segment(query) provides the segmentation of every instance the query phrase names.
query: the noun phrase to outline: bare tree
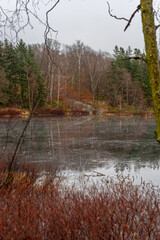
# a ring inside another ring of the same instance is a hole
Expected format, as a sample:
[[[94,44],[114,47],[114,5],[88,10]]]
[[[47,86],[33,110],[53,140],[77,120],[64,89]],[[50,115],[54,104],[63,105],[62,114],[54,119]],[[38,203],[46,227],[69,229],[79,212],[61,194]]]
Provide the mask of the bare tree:
[[[86,76],[89,88],[92,93],[93,102],[95,101],[96,93],[98,90],[98,88],[101,81],[102,84],[104,77],[106,80],[105,72],[106,74],[107,63],[106,59],[109,57],[107,55],[107,58],[103,52],[97,52],[88,47],[85,47],[84,59],[85,71]],[[97,96],[98,98],[98,93]]]
[[[78,40],[74,46],[76,57],[78,61],[78,100],[80,100],[81,82],[81,71],[82,59],[83,55],[84,47],[83,43],[82,43],[79,41]]]

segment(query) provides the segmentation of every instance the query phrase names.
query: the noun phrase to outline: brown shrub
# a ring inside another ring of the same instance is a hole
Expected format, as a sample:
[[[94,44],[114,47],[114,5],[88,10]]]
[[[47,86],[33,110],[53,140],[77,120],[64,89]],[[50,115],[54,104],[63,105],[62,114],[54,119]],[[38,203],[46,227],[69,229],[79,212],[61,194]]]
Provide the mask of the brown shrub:
[[[22,185],[22,188],[25,183],[33,185],[36,181],[39,174],[39,170],[38,166],[32,163],[30,163],[19,158],[19,160],[15,159],[15,162],[13,163],[11,171],[9,172],[8,171],[10,163],[12,157],[10,156],[6,156],[2,154],[0,158],[0,186],[4,184],[5,182],[5,188],[15,188],[15,186],[20,185]],[[8,179],[8,175],[9,173],[9,178]],[[7,183],[6,181],[7,178]]]
[[[76,110],[71,110],[71,114],[74,115],[79,115],[77,116],[81,115],[84,116],[85,115],[89,115],[89,111],[85,110],[74,109]]]
[[[54,239],[59,240],[63,239],[67,240],[74,239],[79,240],[88,239],[99,240],[103,239],[128,240],[132,239],[143,240],[149,239],[160,240],[160,197],[159,190],[151,186],[146,185],[142,183],[141,186],[135,186],[131,180],[122,179],[115,182],[110,178],[100,189],[93,184],[90,188],[86,188],[81,191],[76,191],[75,189],[67,190],[58,188],[56,184],[52,183],[37,187],[25,184],[17,185],[9,191],[5,189],[1,189],[0,194],[0,239],[8,240],[9,239],[17,240],[26,239]]]
[[[15,116],[20,115],[23,113],[19,110],[14,108],[9,108],[5,109],[0,109],[0,116]]]
[[[65,115],[65,110],[61,109],[50,109],[46,108],[48,109],[37,109],[35,112],[36,115]]]

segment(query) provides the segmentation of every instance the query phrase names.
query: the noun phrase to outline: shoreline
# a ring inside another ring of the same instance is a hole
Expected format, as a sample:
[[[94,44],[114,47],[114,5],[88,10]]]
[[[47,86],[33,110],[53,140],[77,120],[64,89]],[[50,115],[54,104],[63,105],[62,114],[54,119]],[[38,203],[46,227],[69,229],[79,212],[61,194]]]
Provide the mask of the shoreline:
[[[80,116],[90,116],[94,115],[97,116],[131,116],[150,117],[154,117],[155,115],[153,111],[125,111],[121,110],[113,111],[106,111],[102,109],[96,109],[95,111],[91,111],[75,109],[70,110],[56,109],[39,109],[34,112],[33,117],[55,117]],[[8,108],[4,108],[0,109],[0,118],[15,118],[20,118],[24,119],[28,117],[30,113],[28,109]]]

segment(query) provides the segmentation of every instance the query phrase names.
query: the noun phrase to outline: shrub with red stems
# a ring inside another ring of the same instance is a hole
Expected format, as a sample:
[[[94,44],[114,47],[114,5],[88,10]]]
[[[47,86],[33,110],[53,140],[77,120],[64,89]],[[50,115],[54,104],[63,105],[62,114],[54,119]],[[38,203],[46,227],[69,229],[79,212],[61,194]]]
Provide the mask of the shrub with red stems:
[[[35,184],[36,180],[34,182],[32,177],[24,172],[18,173],[14,173],[12,182],[7,186],[0,188],[0,239],[6,240],[39,239],[49,240],[53,239],[58,240],[99,240],[103,239],[110,240],[160,240],[160,189],[142,182],[140,185],[135,185],[133,181],[125,178],[117,179],[107,178],[101,186],[93,184],[89,187],[84,184],[83,189],[79,190],[75,188],[64,187],[56,181],[45,181],[40,185]]]

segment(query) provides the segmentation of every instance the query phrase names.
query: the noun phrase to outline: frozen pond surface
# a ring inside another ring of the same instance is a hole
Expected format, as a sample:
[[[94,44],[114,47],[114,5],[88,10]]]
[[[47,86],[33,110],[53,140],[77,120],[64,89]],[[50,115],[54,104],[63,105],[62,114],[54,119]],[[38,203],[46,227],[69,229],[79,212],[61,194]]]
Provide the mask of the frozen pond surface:
[[[129,174],[137,179],[142,178],[147,181],[151,181],[155,184],[160,186],[160,153],[159,148],[154,131],[156,128],[155,118],[127,117],[100,117],[89,116],[85,117],[74,117],[44,118],[32,119],[24,140],[24,142],[20,150],[21,154],[26,156],[31,161],[38,162],[40,164],[45,162],[51,172],[53,168],[59,169],[70,181],[74,181],[80,177],[96,179],[101,179],[108,175],[113,176],[118,173],[127,175]],[[24,120],[17,120],[11,121],[1,119],[0,124],[0,140],[1,150],[10,149],[11,152],[24,124]]]

